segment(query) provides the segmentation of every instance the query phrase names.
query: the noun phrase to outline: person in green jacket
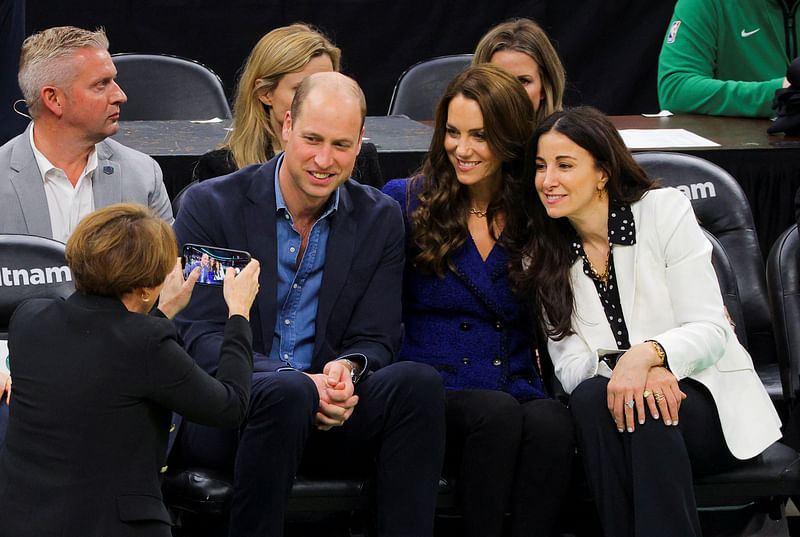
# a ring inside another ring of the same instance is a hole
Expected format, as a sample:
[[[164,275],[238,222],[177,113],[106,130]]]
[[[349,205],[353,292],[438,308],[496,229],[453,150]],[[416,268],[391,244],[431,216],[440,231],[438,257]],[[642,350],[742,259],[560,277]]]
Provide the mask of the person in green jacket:
[[[788,64],[798,55],[798,40],[800,29],[797,25],[797,13],[800,0],[678,0],[660,53],[658,72],[658,91],[661,108],[677,113],[696,113],[714,115],[758,117],[772,117],[771,105],[775,91],[786,85],[785,75]]]

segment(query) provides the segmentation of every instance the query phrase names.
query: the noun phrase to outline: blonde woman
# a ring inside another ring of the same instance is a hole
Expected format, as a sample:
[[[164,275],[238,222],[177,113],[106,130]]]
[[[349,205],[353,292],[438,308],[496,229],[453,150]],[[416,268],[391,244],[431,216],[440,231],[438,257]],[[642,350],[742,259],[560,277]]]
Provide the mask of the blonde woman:
[[[492,63],[501,66],[513,74],[523,85],[533,105],[535,113],[535,125],[541,123],[547,116],[561,109],[566,77],[564,68],[555,50],[543,29],[530,19],[520,18],[502,23],[494,27],[482,37],[475,50],[473,64]]]
[[[320,72],[339,71],[341,51],[318,30],[304,23],[296,23],[291,25],[274,29],[262,37],[250,53],[238,82],[233,110],[233,129],[227,140],[221,147],[202,156],[194,169],[193,178],[200,181],[227,174],[249,165],[265,163],[284,150],[284,143],[281,134],[281,127],[285,116],[290,107],[297,86],[309,75]],[[364,183],[379,187],[383,185],[377,160],[377,152],[373,144],[364,143],[354,168],[353,177]]]

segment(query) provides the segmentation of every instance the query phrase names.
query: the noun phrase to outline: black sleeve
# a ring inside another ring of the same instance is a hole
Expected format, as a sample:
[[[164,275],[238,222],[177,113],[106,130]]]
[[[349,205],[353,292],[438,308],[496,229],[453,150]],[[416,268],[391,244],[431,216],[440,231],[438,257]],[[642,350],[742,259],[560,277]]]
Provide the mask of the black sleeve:
[[[177,412],[193,422],[212,426],[234,428],[244,419],[249,401],[253,364],[251,328],[249,322],[242,316],[234,315],[226,322],[216,378],[202,370],[177,342],[175,331],[170,323],[160,322],[156,334],[152,337],[146,350],[147,378],[150,387],[149,398],[161,405]]]
[[[232,157],[232,153],[226,149],[216,149],[202,155],[196,164],[193,173],[192,180],[200,181],[228,174],[238,170]]]
[[[353,179],[362,184],[372,186],[378,189],[382,188],[384,184],[379,162],[378,151],[374,144],[367,142],[363,142],[361,149],[357,157],[352,175]]]

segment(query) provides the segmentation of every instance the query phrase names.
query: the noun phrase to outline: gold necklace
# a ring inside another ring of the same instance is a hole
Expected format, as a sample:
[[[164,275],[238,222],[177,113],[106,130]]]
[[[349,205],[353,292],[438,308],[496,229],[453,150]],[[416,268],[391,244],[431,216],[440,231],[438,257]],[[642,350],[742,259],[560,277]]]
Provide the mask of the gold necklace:
[[[597,271],[586,253],[585,248],[584,249],[584,254],[589,265],[590,269],[594,275],[601,283],[605,285],[607,283],[609,275],[609,264],[610,254],[611,248],[609,243],[609,249],[606,255],[605,260],[605,264],[604,268],[602,272]]]
[[[487,213],[488,209],[488,207],[486,210],[482,210],[475,208],[470,208],[469,210],[469,214],[473,214],[481,218],[485,217]]]
[[[608,280],[609,274],[609,259],[610,258],[606,257],[605,266],[603,272],[598,272],[590,261],[587,255],[587,260],[589,263],[590,268],[594,275],[601,283],[606,284]]]

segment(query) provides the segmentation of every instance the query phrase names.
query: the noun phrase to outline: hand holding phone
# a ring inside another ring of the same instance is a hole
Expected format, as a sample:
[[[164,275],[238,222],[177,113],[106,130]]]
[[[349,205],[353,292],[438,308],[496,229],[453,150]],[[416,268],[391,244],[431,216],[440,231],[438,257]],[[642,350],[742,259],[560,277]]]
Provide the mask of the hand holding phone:
[[[238,276],[234,276],[234,269],[229,267],[224,280],[223,295],[229,310],[229,317],[235,315],[241,315],[249,320],[249,313],[259,289],[259,282],[260,266],[257,260],[251,259],[247,265]]]
[[[183,250],[183,269],[185,278],[198,266],[200,271],[197,283],[222,286],[227,268],[233,268],[236,274],[242,271],[247,265],[251,258],[250,254],[245,251],[194,244],[185,244]]]

